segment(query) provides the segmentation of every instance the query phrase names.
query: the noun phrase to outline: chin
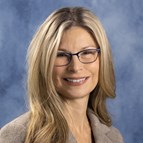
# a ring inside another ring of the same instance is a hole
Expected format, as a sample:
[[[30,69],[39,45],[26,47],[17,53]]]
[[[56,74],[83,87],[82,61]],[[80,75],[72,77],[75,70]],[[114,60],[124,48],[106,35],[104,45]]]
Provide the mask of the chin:
[[[61,92],[66,94],[60,94],[62,98],[64,98],[64,99],[70,99],[73,100],[73,99],[80,99],[81,98],[89,97],[89,95],[90,93],[85,94],[86,92],[83,92],[83,93],[80,92],[79,94],[78,92],[70,92],[69,94],[68,92]],[[72,93],[72,94],[71,93]]]

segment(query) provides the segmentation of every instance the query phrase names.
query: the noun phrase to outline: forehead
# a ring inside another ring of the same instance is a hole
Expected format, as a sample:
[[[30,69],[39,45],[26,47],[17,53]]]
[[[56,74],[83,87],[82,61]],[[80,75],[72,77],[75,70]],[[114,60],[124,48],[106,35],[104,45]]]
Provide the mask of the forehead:
[[[95,40],[95,38],[93,38],[93,36],[84,28],[76,26],[74,26],[69,29],[65,30],[62,36],[61,41],[59,48],[59,49],[63,49],[63,48],[67,50],[73,50],[77,49],[77,50],[85,47],[94,46],[95,46],[96,48],[97,44]]]

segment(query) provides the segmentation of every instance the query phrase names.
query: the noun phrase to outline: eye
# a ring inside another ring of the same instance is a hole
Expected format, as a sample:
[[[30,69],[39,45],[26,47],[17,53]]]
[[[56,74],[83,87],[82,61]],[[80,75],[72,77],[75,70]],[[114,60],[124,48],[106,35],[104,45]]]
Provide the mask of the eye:
[[[82,55],[92,55],[96,53],[96,51],[94,50],[84,50],[86,51],[82,51],[81,54]]]
[[[67,57],[69,55],[67,53],[63,52],[58,52],[57,55],[57,57]]]
[[[58,60],[59,59],[63,59],[68,60],[72,57],[71,56],[69,53],[63,52],[58,52],[57,55]]]

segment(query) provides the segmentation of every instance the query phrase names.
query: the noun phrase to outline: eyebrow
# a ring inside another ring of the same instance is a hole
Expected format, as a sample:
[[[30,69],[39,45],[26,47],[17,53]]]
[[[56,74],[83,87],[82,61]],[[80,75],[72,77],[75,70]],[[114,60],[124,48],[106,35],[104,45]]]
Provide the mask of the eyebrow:
[[[82,48],[78,51],[80,51],[88,49],[95,48],[95,49],[99,47],[91,46],[87,46]],[[59,51],[72,52],[70,51],[69,51],[63,48],[57,50]]]

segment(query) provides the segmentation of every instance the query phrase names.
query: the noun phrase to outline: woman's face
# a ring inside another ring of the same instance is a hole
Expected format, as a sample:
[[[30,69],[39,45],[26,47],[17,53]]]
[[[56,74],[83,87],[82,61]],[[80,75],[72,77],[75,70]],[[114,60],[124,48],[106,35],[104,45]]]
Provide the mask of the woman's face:
[[[84,64],[80,62],[77,56],[73,56],[71,62],[66,66],[62,66],[60,67],[54,66],[53,73],[53,79],[56,90],[61,96],[65,98],[72,99],[82,98],[86,96],[89,96],[90,92],[96,87],[98,81],[99,67],[99,58],[97,58],[95,62],[88,64]],[[98,46],[97,44],[90,34],[84,29],[80,27],[76,27],[76,26],[65,31],[62,37],[60,45],[58,51],[70,52],[71,53],[76,53],[83,50],[88,49],[98,48]]]

